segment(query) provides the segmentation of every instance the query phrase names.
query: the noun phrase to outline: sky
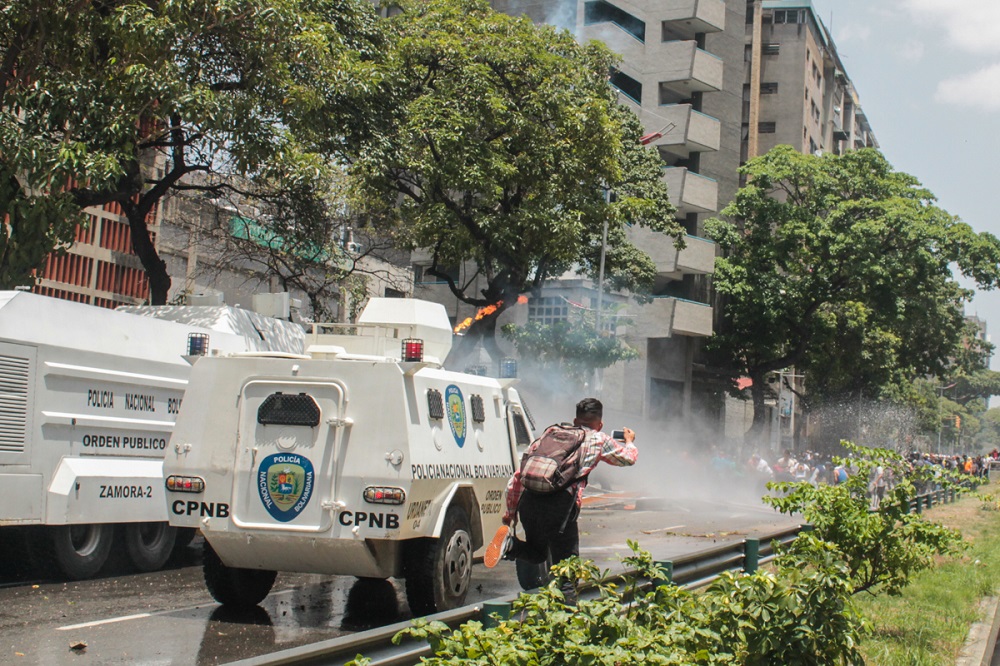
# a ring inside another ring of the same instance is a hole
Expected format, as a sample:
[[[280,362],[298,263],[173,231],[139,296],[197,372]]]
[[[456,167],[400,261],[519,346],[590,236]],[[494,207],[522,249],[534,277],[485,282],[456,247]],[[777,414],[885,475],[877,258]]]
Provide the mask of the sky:
[[[937,204],[978,231],[1000,236],[1000,208],[995,199],[1000,189],[1000,0],[811,0],[816,13],[831,32],[847,74],[852,81],[883,153],[896,170],[911,174],[937,197]],[[1000,291],[979,291],[965,310],[985,320],[992,342],[1000,347]],[[1000,348],[990,362],[993,370],[1000,370]],[[962,280],[963,285],[972,288],[975,284]]]

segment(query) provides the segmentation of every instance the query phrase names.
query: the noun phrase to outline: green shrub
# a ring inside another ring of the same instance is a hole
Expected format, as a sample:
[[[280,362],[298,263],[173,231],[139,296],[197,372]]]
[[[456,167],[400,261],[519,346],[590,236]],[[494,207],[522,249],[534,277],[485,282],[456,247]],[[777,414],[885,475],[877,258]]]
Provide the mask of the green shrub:
[[[854,592],[884,592],[897,595],[913,574],[931,566],[935,555],[953,554],[964,547],[960,533],[924,519],[922,515],[910,512],[910,500],[917,495],[916,487],[932,482],[960,491],[963,479],[939,469],[923,468],[912,469],[900,455],[886,449],[870,449],[841,442],[852,454],[851,458],[837,460],[849,464],[856,470],[844,484],[814,486],[806,482],[771,483],[767,485],[776,495],[765,497],[766,502],[787,515],[801,514],[821,539],[836,545],[845,558]],[[879,465],[894,472],[895,485],[887,490],[877,510],[871,510],[868,488],[869,471]]]
[[[425,659],[429,665],[474,664],[501,666],[597,665],[622,666],[646,664],[665,665],[861,664],[857,644],[867,627],[853,607],[847,569],[834,547],[804,533],[789,552],[776,559],[775,571],[750,574],[724,574],[703,591],[693,592],[671,585],[647,552],[630,542],[633,554],[622,561],[633,573],[620,584],[609,582],[592,563],[573,558],[552,568],[557,580],[536,594],[522,594],[513,605],[512,618],[488,629],[479,622],[469,622],[453,632],[446,624],[419,619],[393,639],[398,642],[406,636],[429,641],[435,656]],[[598,593],[595,599],[581,600],[577,606],[567,605],[557,582],[560,574],[595,586]],[[356,664],[367,663],[360,656]]]

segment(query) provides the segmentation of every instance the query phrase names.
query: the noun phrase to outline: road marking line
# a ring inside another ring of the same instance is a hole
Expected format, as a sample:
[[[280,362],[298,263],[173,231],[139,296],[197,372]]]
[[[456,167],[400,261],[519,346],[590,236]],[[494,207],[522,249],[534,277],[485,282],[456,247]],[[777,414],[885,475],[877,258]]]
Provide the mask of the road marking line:
[[[154,613],[142,613],[133,615],[107,619],[90,622],[64,626],[56,628],[60,631],[73,630],[97,626],[136,619],[151,617]]]

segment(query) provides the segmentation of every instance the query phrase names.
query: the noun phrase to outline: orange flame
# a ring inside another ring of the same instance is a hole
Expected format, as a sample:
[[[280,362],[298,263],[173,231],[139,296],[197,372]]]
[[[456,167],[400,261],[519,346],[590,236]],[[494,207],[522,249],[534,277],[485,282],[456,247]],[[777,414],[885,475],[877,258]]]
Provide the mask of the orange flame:
[[[528,296],[524,295],[520,295],[517,300],[518,305],[519,304],[524,304],[528,302]]]
[[[457,335],[472,325],[474,321],[478,321],[492,314],[503,304],[502,299],[496,303],[484,307],[479,310],[474,317],[468,317],[454,328],[454,333]]]

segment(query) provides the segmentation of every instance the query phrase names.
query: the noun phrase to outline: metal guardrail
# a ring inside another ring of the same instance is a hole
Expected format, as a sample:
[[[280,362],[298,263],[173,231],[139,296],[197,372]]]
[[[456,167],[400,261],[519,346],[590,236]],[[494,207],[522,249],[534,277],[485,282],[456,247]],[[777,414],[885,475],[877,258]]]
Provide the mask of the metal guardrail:
[[[916,496],[910,500],[910,513],[922,513],[925,508],[930,509],[936,504],[949,503],[954,502],[958,493],[954,488],[949,488],[945,489],[940,489]]]
[[[360,654],[370,659],[373,666],[410,666],[420,663],[420,658],[433,656],[427,642],[406,638],[398,645],[393,645],[391,640],[396,634],[412,625],[412,619],[374,629],[235,662],[232,666],[342,666]],[[774,560],[776,545],[787,546],[801,531],[812,528],[806,524],[755,538],[751,538],[688,554],[657,563],[667,572],[670,581],[687,589],[696,589],[708,585],[725,572],[755,572],[759,566]],[[492,623],[491,615],[498,614],[504,618],[509,617],[512,604],[521,593],[513,594],[428,616],[427,619],[443,622],[453,629],[473,620],[481,621],[488,626]],[[914,497],[910,502],[910,511],[918,513],[937,504],[954,502],[957,492],[953,489],[934,491]],[[635,571],[625,571],[610,578],[616,580],[635,577]],[[580,599],[597,598],[596,590],[582,590]],[[638,589],[648,589],[653,581],[638,579]]]

